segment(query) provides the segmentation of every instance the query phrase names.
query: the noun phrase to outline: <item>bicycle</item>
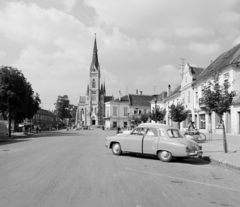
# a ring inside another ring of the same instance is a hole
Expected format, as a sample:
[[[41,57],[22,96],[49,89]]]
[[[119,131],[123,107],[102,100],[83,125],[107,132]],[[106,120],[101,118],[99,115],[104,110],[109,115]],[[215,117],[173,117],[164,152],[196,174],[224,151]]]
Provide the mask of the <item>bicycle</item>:
[[[200,130],[196,129],[192,130],[194,131],[187,131],[186,130],[185,135],[188,135],[193,136],[197,135],[199,136],[193,138],[196,138],[194,140],[198,142],[202,142],[206,141],[206,135],[203,133],[198,131]]]

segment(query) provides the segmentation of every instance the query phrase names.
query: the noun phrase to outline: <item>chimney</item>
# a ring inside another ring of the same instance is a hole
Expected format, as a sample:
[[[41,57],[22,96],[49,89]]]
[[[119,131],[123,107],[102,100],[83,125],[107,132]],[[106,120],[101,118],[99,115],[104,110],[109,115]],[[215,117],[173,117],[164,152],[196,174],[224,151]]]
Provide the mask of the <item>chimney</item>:
[[[142,95],[142,91],[140,91],[140,95]]]
[[[168,85],[167,94],[168,97],[171,93],[171,87],[172,86]]]
[[[136,90],[136,94],[138,95],[138,90]]]

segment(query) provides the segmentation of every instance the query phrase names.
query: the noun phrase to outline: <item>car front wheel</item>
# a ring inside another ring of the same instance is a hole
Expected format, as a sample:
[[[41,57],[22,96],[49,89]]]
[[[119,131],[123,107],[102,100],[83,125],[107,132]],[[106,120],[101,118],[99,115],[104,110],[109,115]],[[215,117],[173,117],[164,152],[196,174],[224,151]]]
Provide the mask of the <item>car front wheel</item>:
[[[119,143],[114,143],[112,146],[112,153],[115,155],[120,155],[122,151],[121,152],[121,147]]]
[[[161,161],[166,162],[170,162],[172,159],[172,154],[170,152],[166,151],[159,151],[158,153],[158,157]]]

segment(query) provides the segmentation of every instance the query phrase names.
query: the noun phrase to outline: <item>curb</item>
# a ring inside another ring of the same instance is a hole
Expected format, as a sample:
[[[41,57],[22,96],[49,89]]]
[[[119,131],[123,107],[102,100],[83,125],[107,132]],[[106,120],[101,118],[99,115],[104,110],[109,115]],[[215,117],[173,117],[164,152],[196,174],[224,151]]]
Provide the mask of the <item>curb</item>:
[[[240,166],[238,166],[229,162],[222,160],[223,159],[212,158],[209,156],[205,156],[201,158],[207,161],[221,166],[232,169],[239,171],[240,171]]]

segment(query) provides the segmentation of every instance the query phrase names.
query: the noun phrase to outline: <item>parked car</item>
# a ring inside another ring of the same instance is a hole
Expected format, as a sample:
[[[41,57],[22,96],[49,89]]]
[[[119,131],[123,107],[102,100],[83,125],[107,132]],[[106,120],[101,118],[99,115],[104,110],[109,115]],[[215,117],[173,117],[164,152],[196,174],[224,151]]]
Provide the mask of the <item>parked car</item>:
[[[159,159],[164,162],[170,162],[174,158],[184,159],[185,158],[196,158],[202,156],[202,146],[192,140],[186,138],[182,135],[178,129],[162,124],[148,123],[141,124],[129,133],[129,130],[125,133],[114,135],[116,136],[107,137],[105,147],[112,149],[112,153],[115,155],[119,155],[123,152],[139,153],[144,154],[150,154],[158,156]]]

